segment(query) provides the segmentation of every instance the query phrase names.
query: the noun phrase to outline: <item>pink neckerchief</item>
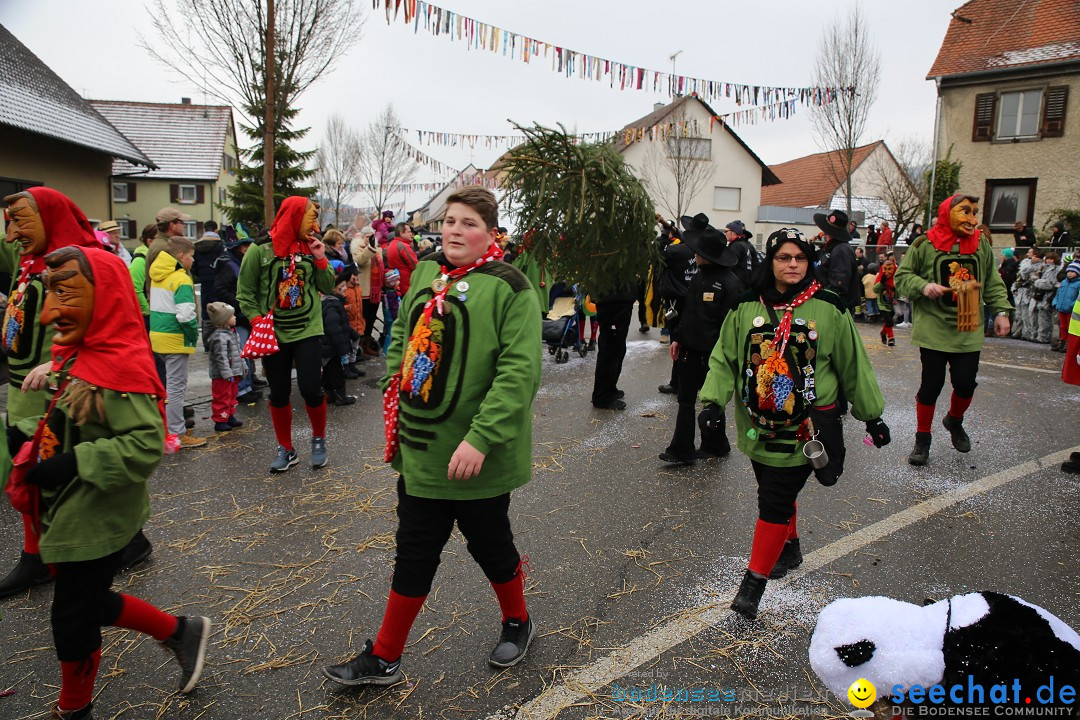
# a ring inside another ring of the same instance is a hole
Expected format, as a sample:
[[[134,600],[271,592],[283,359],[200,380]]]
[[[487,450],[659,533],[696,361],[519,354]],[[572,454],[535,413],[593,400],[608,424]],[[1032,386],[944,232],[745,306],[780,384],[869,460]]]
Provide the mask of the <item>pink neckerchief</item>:
[[[788,303],[771,306],[775,309],[783,308],[785,312],[779,323],[774,336],[773,347],[775,347],[776,340],[780,339],[780,346],[776,351],[778,356],[782,356],[786,349],[791,327],[793,310],[808,301],[822,287],[818,281],[814,280],[811,284]],[[769,306],[763,298],[759,296],[763,305]]]

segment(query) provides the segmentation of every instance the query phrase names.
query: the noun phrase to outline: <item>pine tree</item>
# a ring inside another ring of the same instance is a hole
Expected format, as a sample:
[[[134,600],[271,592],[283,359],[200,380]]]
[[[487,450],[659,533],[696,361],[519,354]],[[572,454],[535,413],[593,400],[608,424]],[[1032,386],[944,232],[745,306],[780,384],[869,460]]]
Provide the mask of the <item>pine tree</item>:
[[[237,180],[230,190],[230,204],[222,208],[233,222],[241,222],[252,228],[261,226],[263,222],[263,159],[264,107],[245,106],[245,116],[261,120],[253,126],[241,123],[244,133],[255,144],[243,152],[248,162],[242,162],[237,172]],[[296,195],[311,197],[318,188],[303,184],[313,176],[314,170],[308,167],[309,160],[314,156],[315,151],[297,151],[291,145],[304,137],[310,128],[294,130],[289,126],[299,110],[291,107],[276,116],[274,159],[275,171],[274,187],[275,209],[287,196]]]
[[[509,152],[501,164],[507,203],[530,255],[560,281],[579,284],[596,298],[644,278],[657,252],[653,230],[656,212],[643,185],[630,171],[621,155],[608,143],[579,144],[562,129],[554,130],[537,125],[531,128],[516,127],[528,137],[525,143]]]

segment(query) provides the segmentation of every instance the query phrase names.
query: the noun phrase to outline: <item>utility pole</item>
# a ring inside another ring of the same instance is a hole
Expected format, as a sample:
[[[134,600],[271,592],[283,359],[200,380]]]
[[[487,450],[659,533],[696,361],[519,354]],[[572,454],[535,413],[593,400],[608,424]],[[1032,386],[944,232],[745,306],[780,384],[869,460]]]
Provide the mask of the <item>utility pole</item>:
[[[275,214],[274,187],[274,161],[275,91],[274,80],[276,71],[274,50],[275,30],[275,17],[274,0],[267,0],[267,10],[265,74],[266,106],[265,110],[263,194],[264,204],[264,227],[269,228],[272,224]]]

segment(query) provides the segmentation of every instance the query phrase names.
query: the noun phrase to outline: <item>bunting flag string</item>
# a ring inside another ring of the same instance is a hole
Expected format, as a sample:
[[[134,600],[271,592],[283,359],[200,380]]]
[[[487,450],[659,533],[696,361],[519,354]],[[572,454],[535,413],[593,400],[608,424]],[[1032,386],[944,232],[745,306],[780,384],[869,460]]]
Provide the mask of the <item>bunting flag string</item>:
[[[420,164],[430,168],[438,174],[447,175],[460,173],[459,171],[441,162],[413,146],[392,128],[388,128],[389,132],[388,134],[393,140],[398,147],[402,149],[409,158]]]
[[[349,184],[344,187],[346,192],[366,192],[389,189],[395,192],[408,193],[417,192],[434,193],[449,187],[455,188],[475,185],[495,189],[499,187],[497,180],[487,177],[482,173],[474,175],[466,176],[460,174],[457,178],[448,182],[405,183],[393,184],[367,183]]]
[[[399,17],[417,33],[422,29],[436,37],[445,35],[452,42],[464,42],[468,50],[486,51],[528,63],[540,58],[550,59],[552,70],[565,76],[602,82],[606,80],[610,87],[622,90],[649,90],[671,96],[695,94],[709,101],[725,98],[734,100],[736,105],[765,105],[795,101],[803,105],[822,104],[848,88],[796,87],[765,86],[703,79],[643,68],[595,56],[515,33],[454,12],[422,0],[372,0],[373,10],[383,7],[388,25]]]

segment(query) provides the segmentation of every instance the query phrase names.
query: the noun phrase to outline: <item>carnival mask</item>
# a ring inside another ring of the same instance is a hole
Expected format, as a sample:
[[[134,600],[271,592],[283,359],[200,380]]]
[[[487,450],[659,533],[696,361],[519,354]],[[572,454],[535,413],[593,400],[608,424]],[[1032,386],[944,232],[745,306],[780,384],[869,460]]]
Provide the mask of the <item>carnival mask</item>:
[[[91,324],[95,298],[95,289],[93,283],[83,272],[78,261],[74,259],[48,271],[45,281],[47,291],[40,317],[41,324],[46,325],[52,324],[55,330],[54,343],[58,345],[67,346],[77,345],[82,342]]]
[[[24,256],[41,254],[45,252],[48,243],[44,226],[40,213],[36,210],[30,200],[25,197],[18,197],[5,211],[7,222],[7,242],[19,242],[21,247],[20,254]]]
[[[310,240],[312,236],[320,231],[318,222],[319,204],[309,201],[305,209],[298,231],[297,239],[302,242],[306,242]]]
[[[966,198],[964,198],[950,210],[949,218],[952,231],[958,236],[963,237],[969,237],[975,232],[978,222],[977,218],[978,210],[978,203]]]

